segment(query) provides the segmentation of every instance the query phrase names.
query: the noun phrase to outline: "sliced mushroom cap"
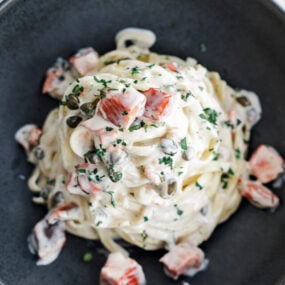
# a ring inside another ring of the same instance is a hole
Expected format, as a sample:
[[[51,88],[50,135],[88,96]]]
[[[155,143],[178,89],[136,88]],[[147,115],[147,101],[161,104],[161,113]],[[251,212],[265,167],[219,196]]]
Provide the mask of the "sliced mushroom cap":
[[[73,131],[70,137],[70,146],[73,152],[77,155],[82,158],[84,158],[84,154],[86,154],[92,147],[93,143],[92,141],[92,137],[90,133],[85,127],[79,126]]]
[[[38,222],[35,226],[32,233],[28,238],[28,245],[29,249],[33,254],[37,254],[39,258],[37,265],[45,265],[49,264],[55,260],[58,256],[60,254],[61,250],[65,243],[66,239],[64,229],[64,224],[60,222],[53,225],[49,225],[47,220],[45,216],[45,218]]]

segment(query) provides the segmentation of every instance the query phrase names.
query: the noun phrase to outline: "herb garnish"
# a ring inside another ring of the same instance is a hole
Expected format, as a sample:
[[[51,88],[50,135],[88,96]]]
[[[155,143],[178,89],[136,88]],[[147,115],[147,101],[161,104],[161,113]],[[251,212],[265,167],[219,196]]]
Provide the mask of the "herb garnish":
[[[227,173],[222,173],[221,178],[222,188],[225,189],[229,186],[228,185],[230,179],[234,174],[234,172],[230,167]]]
[[[165,156],[161,158],[159,158],[159,164],[164,164],[168,166],[172,169],[173,167],[173,159],[169,156]]]
[[[104,129],[108,132],[109,132],[115,129],[111,127],[108,127],[108,126]]]
[[[203,188],[204,187],[200,184],[199,183],[197,180],[195,183],[196,188],[197,186],[199,190],[202,190]]]
[[[240,159],[241,157],[241,152],[239,148],[236,148],[235,151],[235,157],[236,159]]]
[[[93,78],[97,83],[101,83],[104,87],[107,87],[108,83],[111,83],[113,81],[111,80],[107,80],[109,81],[102,79],[98,79],[95,75]]]
[[[181,149],[185,151],[188,149],[187,142],[187,140],[185,136],[180,142]]]
[[[93,260],[93,254],[90,252],[86,252],[83,256],[83,261],[85,262],[89,262]]]
[[[204,113],[200,114],[199,117],[203,119],[208,121],[214,125],[217,125],[217,121],[218,113],[217,114],[216,110],[209,108],[205,108],[203,109]]]
[[[133,67],[131,70],[131,74],[132,76],[139,73],[139,67],[137,66]]]
[[[184,213],[183,210],[179,209],[177,204],[175,204],[174,207],[176,208],[177,214],[178,215],[180,216]]]
[[[110,201],[111,205],[115,208],[116,206],[114,196],[113,197],[114,192],[112,191],[106,191],[104,192],[110,195]]]

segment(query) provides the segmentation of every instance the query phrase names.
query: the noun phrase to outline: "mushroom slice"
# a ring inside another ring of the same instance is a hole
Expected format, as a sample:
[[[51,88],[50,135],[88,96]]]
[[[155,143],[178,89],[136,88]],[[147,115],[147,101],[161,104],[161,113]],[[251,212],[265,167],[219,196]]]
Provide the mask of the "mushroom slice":
[[[31,252],[38,255],[39,259],[37,262],[37,265],[46,265],[51,263],[57,258],[61,251],[65,243],[66,239],[64,229],[64,225],[61,221],[52,225],[49,224],[46,217],[39,221],[35,226],[31,234],[28,238],[28,246]]]
[[[82,158],[84,158],[84,154],[88,152],[92,147],[93,143],[92,140],[92,136],[88,130],[84,127],[80,126],[78,126],[72,133],[70,137],[70,146],[73,152],[77,155]]]

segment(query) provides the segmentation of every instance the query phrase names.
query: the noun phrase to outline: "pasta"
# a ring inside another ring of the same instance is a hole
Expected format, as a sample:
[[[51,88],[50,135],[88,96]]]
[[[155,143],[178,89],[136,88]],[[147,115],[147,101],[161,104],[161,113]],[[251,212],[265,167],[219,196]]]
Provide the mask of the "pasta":
[[[27,149],[29,161],[35,164],[35,169],[29,180],[29,189],[38,194],[33,201],[46,204],[49,210],[48,221],[53,224],[57,221],[64,224],[65,230],[73,234],[90,239],[99,239],[110,252],[122,252],[127,257],[127,251],[115,241],[118,237],[146,250],[169,249],[181,242],[190,240],[195,247],[207,239],[218,224],[226,220],[239,206],[242,196],[238,188],[239,179],[248,179],[250,172],[249,163],[245,160],[251,128],[260,119],[261,109],[258,98],[253,92],[232,89],[216,72],[211,72],[191,58],[184,60],[177,57],[150,52],[149,48],[155,41],[155,35],[150,31],[131,28],[122,31],[116,36],[117,49],[100,56],[86,48],[72,58],[73,68],[57,60],[56,66],[49,70],[50,74],[61,76],[59,69],[68,75],[59,82],[54,94],[47,82],[44,89],[60,100],[60,106],[48,114],[37,145]],[[27,128],[18,130],[16,138],[23,141],[23,130],[27,132]],[[56,206],[65,204],[74,206],[56,211]],[[76,65],[81,65],[77,69],[82,77],[76,79]],[[88,56],[87,63],[82,61],[82,56]],[[52,257],[41,264],[52,262]],[[131,45],[127,46],[128,41],[132,41]]]

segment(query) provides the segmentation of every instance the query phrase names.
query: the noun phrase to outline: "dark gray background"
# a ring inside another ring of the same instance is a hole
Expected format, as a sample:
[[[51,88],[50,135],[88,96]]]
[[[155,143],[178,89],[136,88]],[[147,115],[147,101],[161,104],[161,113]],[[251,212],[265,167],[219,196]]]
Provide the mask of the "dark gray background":
[[[92,46],[102,54],[114,47],[114,36],[117,31],[128,26],[134,26],[152,29],[157,35],[157,42],[153,48],[157,52],[174,54],[184,57],[190,55],[196,58],[210,69],[219,71],[232,86],[254,90],[260,95],[264,111],[263,118],[254,131],[251,149],[261,142],[273,145],[285,156],[285,121],[284,117],[285,97],[285,21],[280,12],[273,10],[262,1],[250,0],[197,0],[193,1],[181,0],[144,0],[122,1],[54,0],[44,1],[20,0],[0,12],[0,144],[0,276],[7,285],[25,285],[98,284],[98,275],[105,260],[100,244],[69,236],[61,256],[50,266],[36,267],[34,257],[29,254],[26,244],[26,237],[34,225],[46,213],[44,208],[33,204],[25,181],[19,179],[20,173],[28,177],[32,170],[32,166],[26,163],[23,151],[14,141],[13,137],[16,130],[24,124],[34,122],[41,126],[48,112],[57,103],[48,97],[39,94],[45,71],[54,61],[57,56],[68,57],[78,49],[85,46]],[[202,245],[210,262],[209,269],[190,280],[191,285],[266,285],[277,284],[285,274],[285,207],[283,203],[277,212],[273,213],[257,210],[244,201],[237,213],[226,223],[220,226],[209,240]],[[149,285],[160,284],[181,284],[182,279],[176,282],[172,281],[163,274],[161,266],[157,261],[163,252],[145,252],[131,247],[132,255],[144,268]],[[94,260],[88,264],[82,263],[82,255],[90,249],[94,254]],[[285,201],[285,187],[276,191],[281,198],[281,202]],[[207,50],[204,54],[200,50],[200,43],[206,44]]]

